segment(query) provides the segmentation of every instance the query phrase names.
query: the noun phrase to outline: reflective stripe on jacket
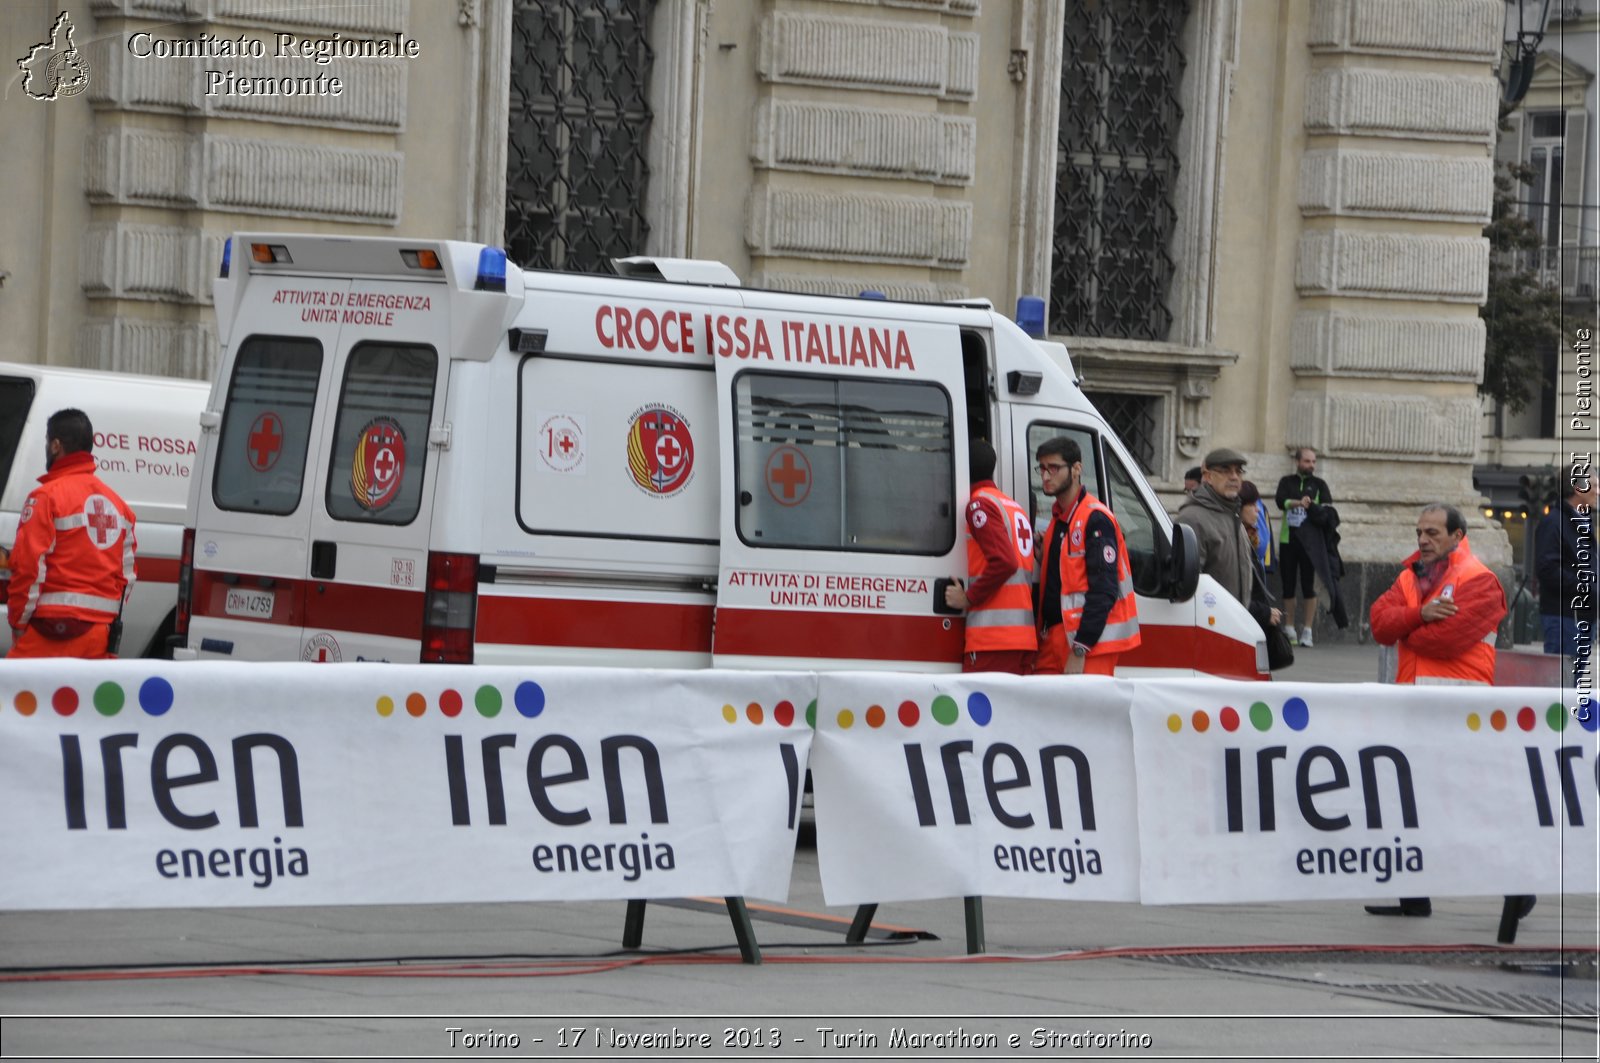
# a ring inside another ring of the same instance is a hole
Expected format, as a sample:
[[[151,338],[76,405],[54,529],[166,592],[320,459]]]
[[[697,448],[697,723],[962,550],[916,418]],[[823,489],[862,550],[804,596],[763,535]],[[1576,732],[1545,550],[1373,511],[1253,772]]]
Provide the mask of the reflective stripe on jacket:
[[[1491,629],[1479,640],[1464,648],[1458,656],[1447,658],[1427,657],[1409,650],[1404,639],[1399,641],[1396,682],[1403,684],[1479,684],[1488,685],[1493,683],[1496,659],[1496,629]],[[1479,577],[1496,578],[1491,571],[1478,560],[1464,541],[1450,553],[1447,571],[1437,580],[1433,593],[1425,600],[1430,601],[1438,597],[1446,587],[1457,587]],[[1402,571],[1397,583],[1404,601],[1409,608],[1418,609],[1425,603],[1420,594],[1416,575],[1409,567]]]
[[[1005,650],[1035,650],[1037,645],[1031,586],[1034,566],[1033,533],[1028,515],[1019,504],[996,488],[986,486],[973,489],[973,499],[983,498],[997,507],[1007,531],[1006,540],[1011,549],[1015,570],[999,588],[981,604],[968,605],[965,627],[965,648],[967,652]],[[969,578],[976,579],[986,566],[986,558],[979,543],[969,536],[967,544]]]
[[[125,502],[94,475],[95,461],[86,451],[62,455],[25,501],[11,555],[7,606],[12,629],[24,627],[36,616],[108,622],[117,616],[125,590],[134,582],[135,517]]]
[[[1120,526],[1109,509],[1086,491],[1072,515],[1061,553],[1061,610],[1067,637],[1074,640],[1081,625],[1088,588],[1087,566],[1085,558],[1087,521],[1093,512],[1103,513],[1111,522],[1116,538],[1116,568],[1118,597],[1109,611],[1100,638],[1090,649],[1090,655],[1127,652],[1141,644],[1137,614],[1136,598],[1128,555]]]

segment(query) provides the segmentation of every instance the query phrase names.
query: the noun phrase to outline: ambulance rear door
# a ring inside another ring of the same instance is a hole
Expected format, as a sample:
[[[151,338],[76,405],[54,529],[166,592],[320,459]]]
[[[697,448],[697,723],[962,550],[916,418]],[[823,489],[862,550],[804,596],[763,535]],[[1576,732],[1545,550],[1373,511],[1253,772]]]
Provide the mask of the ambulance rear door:
[[[442,448],[449,443],[449,425],[436,422],[436,411],[442,411],[449,368],[450,286],[440,277],[436,281],[397,277],[356,279],[351,283],[328,385],[327,415],[319,423],[311,502],[301,658],[314,661],[369,660],[416,663],[420,655],[435,480]]]
[[[307,553],[319,453],[339,339],[338,309],[351,289],[349,279],[259,274],[249,276],[230,346],[234,352],[218,385],[222,403],[220,424],[196,464],[199,480],[189,646],[201,659],[290,660],[299,657],[305,610]]]
[[[964,627],[942,601],[947,580],[966,575],[960,519],[968,488],[961,327],[950,313],[935,310],[921,319],[883,316],[894,304],[828,301],[764,294],[764,303],[718,331],[716,367],[722,451],[719,580],[712,654],[717,667],[956,669],[959,665]]]

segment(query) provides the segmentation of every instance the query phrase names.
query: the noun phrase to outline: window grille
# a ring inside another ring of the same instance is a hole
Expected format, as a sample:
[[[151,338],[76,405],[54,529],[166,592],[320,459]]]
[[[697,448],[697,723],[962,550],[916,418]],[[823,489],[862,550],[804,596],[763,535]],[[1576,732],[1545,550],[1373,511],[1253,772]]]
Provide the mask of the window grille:
[[[1188,9],[1183,0],[1068,0],[1062,69],[1050,307],[1051,331],[1073,335],[1166,341],[1174,317],[1167,300],[1175,265],[1167,249],[1177,216],[1173,203],[1178,164],[1176,145],[1182,114],[1178,96],[1185,60],[1179,44]]]
[[[598,272],[610,257],[644,252],[649,229],[644,207],[649,175],[645,150],[652,120],[647,94],[653,57],[647,35],[654,0],[516,0],[513,8],[506,227],[507,250],[513,261],[528,267]]]
[[[1085,391],[1085,395],[1105,419],[1139,465],[1141,471],[1149,478],[1155,471],[1160,413],[1159,397],[1149,395],[1120,393],[1093,393]]]

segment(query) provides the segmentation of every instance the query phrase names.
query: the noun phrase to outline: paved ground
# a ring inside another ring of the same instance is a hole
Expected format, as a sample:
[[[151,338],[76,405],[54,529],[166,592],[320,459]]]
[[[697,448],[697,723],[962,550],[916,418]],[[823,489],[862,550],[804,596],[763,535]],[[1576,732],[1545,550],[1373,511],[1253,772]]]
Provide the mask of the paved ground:
[[[823,907],[813,851],[801,849],[788,908],[808,915],[797,923],[780,911],[753,911],[765,962],[759,968],[738,963],[731,924],[715,902],[650,905],[641,952],[621,952],[623,904],[506,905],[0,914],[0,1058],[550,1058],[596,1054],[617,1058],[794,1057],[829,1058],[1598,1059],[1595,948],[1600,928],[1594,897],[1542,898],[1510,951],[1494,947],[1500,898],[1436,900],[1432,919],[1375,919],[1350,902],[1162,908],[989,899],[983,904],[987,954],[967,957],[961,901],[885,906],[877,923],[926,932],[922,937],[876,937],[861,947],[843,944],[848,911]],[[1286,679],[1360,682],[1376,675],[1377,649],[1332,640],[1301,655]]]

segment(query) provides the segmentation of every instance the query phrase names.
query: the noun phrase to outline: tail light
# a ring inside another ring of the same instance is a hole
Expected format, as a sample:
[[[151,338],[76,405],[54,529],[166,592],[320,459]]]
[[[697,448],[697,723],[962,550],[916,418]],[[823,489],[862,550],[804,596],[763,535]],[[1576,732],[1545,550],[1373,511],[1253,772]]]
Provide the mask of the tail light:
[[[469,664],[473,662],[478,574],[478,559],[476,555],[429,552],[421,654],[421,663],[446,663]]]
[[[174,629],[174,634],[186,640],[190,626],[192,608],[193,562],[195,530],[187,527],[183,532],[180,556],[180,565],[178,577],[178,590]]]

